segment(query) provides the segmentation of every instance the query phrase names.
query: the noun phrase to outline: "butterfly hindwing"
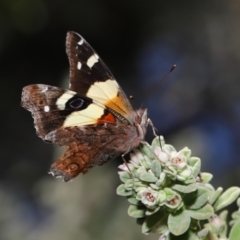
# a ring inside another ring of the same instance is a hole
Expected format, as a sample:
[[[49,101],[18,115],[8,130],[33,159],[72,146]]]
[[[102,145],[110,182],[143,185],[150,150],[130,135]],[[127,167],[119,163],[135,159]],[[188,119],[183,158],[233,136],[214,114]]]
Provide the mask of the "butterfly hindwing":
[[[104,164],[106,162],[118,156],[122,152],[118,148],[124,144],[124,140],[119,138],[116,131],[111,124],[108,128],[104,128],[99,125],[94,126],[85,126],[85,127],[74,132],[74,129],[70,128],[59,129],[53,133],[49,134],[48,138],[55,138],[59,141],[61,141],[59,145],[67,145],[68,147],[65,153],[58,159],[53,163],[50,169],[51,174],[56,177],[60,176],[63,177],[64,181],[67,181],[77,176],[78,174],[87,172],[88,169],[95,166]]]

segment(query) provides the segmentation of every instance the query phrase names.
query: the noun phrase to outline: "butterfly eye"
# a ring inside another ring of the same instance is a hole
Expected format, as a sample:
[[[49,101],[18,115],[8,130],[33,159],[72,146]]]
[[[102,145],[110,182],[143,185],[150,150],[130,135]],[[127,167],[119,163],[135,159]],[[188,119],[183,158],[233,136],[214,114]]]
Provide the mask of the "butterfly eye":
[[[77,110],[81,109],[84,103],[84,100],[80,98],[76,98],[71,100],[70,101],[68,104],[71,109]]]

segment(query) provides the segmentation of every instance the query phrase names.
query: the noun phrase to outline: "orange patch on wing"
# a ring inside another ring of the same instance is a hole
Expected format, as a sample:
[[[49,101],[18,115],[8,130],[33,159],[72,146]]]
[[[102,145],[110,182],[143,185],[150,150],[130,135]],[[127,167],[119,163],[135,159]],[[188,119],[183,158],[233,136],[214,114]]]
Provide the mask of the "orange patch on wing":
[[[114,123],[116,120],[115,116],[111,113],[106,114],[108,115],[103,115],[102,117],[98,119],[97,123],[103,123],[107,122],[110,123]]]
[[[108,108],[112,109],[123,116],[127,118],[127,116],[130,110],[130,106],[126,105],[126,103],[122,97],[120,96],[116,96],[115,98],[111,99],[112,100],[105,103],[105,104]]]

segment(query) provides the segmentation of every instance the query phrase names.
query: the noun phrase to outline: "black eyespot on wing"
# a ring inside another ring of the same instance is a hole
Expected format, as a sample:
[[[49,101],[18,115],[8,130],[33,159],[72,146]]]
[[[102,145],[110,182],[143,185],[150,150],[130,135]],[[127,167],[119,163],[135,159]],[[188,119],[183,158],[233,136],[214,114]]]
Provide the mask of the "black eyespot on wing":
[[[73,109],[80,110],[84,103],[84,100],[80,98],[76,98],[74,99],[69,102],[69,106]]]
[[[85,99],[78,96],[75,96],[68,100],[68,101],[65,106],[65,110],[67,110],[76,111],[85,109],[93,102],[88,99]]]

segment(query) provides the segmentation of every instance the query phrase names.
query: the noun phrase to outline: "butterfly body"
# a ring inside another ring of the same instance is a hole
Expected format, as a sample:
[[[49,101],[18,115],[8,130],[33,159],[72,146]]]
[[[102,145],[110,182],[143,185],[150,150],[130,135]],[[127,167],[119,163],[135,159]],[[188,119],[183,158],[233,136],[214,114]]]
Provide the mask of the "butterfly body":
[[[68,32],[66,43],[67,53],[70,64],[70,89],[67,90],[52,86],[42,84],[30,85],[23,88],[22,97],[22,106],[32,113],[37,134],[46,142],[61,146],[66,146],[68,150],[51,166],[50,173],[56,177],[62,177],[66,182],[81,173],[85,173],[90,168],[97,165],[101,165],[110,160],[116,157],[127,153],[138,146],[145,136],[148,122],[146,109],[133,110],[132,106],[124,93],[104,63],[86,41],[79,34],[72,32]]]

